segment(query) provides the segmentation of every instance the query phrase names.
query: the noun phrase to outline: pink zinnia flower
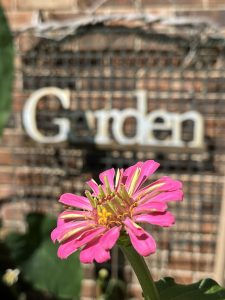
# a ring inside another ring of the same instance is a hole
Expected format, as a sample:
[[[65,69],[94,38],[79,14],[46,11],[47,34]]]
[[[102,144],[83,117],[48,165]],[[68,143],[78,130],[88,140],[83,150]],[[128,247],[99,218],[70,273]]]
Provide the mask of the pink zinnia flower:
[[[156,243],[152,236],[136,223],[147,223],[162,226],[171,226],[175,220],[173,215],[167,211],[167,202],[183,200],[182,183],[174,180],[169,177],[164,177],[144,187],[143,186],[144,182],[154,173],[160,164],[152,160],[143,162],[139,162],[125,170],[119,169],[116,174],[113,168],[103,172],[99,176],[101,182],[100,186],[92,179],[87,183],[93,192],[85,191],[86,197],[76,195],[68,193],[62,195],[58,201],[68,206],[68,209],[59,215],[57,227],[52,232],[51,237],[54,242],[57,240],[60,244],[58,251],[58,256],[63,259],[79,249],[81,250],[80,255],[81,262],[86,263],[92,263],[94,260],[100,263],[110,259],[110,250],[116,243],[122,231],[127,233],[133,246],[140,255],[145,256],[155,252],[156,248]]]

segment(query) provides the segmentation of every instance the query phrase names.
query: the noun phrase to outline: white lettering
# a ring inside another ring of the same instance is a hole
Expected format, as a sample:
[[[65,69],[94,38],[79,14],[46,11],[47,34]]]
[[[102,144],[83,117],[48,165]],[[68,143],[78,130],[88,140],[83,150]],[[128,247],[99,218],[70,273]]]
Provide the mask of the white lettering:
[[[55,118],[53,121],[54,124],[58,125],[59,131],[57,135],[53,136],[45,136],[38,130],[36,122],[36,111],[37,105],[41,98],[47,95],[55,95],[59,100],[62,104],[63,108],[68,109],[70,104],[69,95],[69,91],[60,89],[55,87],[49,87],[43,88],[38,90],[33,93],[27,101],[24,107],[23,112],[23,121],[24,127],[29,136],[34,140],[41,143],[57,143],[61,142],[66,141],[67,137],[70,127],[69,120],[62,118]]]
[[[171,143],[171,139],[172,138],[168,137],[164,140],[161,140],[157,139],[154,135],[154,131],[172,131],[172,125],[171,114],[166,112],[162,110],[157,110],[155,111],[150,113],[146,116],[145,123],[145,135],[144,142],[146,146],[146,144],[153,145],[158,145],[169,146],[167,145]],[[156,122],[158,118],[159,119],[163,122]]]
[[[109,121],[112,116],[112,111],[106,110],[99,110],[95,112],[94,111],[94,115],[97,119],[97,132],[94,140],[96,144],[110,144],[112,141],[109,136]]]
[[[137,105],[137,109],[128,108],[121,111],[117,110],[113,110],[114,112],[114,118],[112,126],[112,130],[114,135],[115,140],[120,144],[123,145],[143,144],[143,138],[145,122],[145,115],[147,111],[146,103],[145,98],[146,100],[146,92],[144,91],[137,91],[136,94],[138,100]],[[128,137],[124,135],[123,128],[125,122],[127,118],[132,118],[136,119],[136,132],[134,136],[132,137]]]
[[[157,110],[147,113],[147,95],[146,91],[140,90],[133,92],[137,99],[137,108],[127,108],[122,110],[114,109],[104,109],[93,111],[89,110],[84,113],[91,132],[96,132],[94,139],[95,143],[101,145],[110,145],[114,141],[121,145],[163,146],[164,147],[185,147],[196,148],[203,147],[204,143],[204,129],[202,116],[196,111],[189,111],[182,114],[168,112],[164,110]],[[38,130],[36,122],[36,111],[38,102],[43,96],[54,95],[58,98],[63,108],[68,109],[70,104],[69,91],[60,89],[55,87],[43,88],[33,93],[27,101],[23,111],[23,119],[24,127],[29,136],[36,141],[42,143],[59,143],[67,140],[68,135],[70,128],[70,123],[68,119],[64,118],[54,118],[53,123],[58,125],[59,131],[57,135],[51,136],[45,136]],[[127,136],[124,132],[124,123],[131,118],[135,119],[136,125],[134,136]],[[189,133],[192,139],[188,141],[182,140],[183,128],[183,123],[190,120],[193,124],[192,128],[193,132]]]
[[[189,120],[193,121],[194,126],[193,135],[193,140],[187,143],[189,147],[200,147],[202,146],[204,142],[203,139],[204,135],[203,134],[204,130],[203,125],[203,119],[201,115],[198,112],[194,111],[190,111],[181,115],[180,118],[181,122],[187,121]],[[180,128],[181,128],[181,126],[177,126]]]

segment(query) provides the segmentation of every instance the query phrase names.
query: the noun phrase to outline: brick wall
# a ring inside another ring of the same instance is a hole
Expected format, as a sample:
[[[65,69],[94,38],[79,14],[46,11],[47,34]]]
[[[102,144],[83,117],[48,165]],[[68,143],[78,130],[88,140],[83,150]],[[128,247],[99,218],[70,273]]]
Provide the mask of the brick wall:
[[[25,187],[29,187],[32,176],[32,183],[38,186],[50,176],[57,182],[63,177],[61,164],[51,170],[51,160],[55,159],[56,152],[52,147],[42,149],[37,147],[30,147],[30,142],[25,135],[21,123],[21,111],[29,93],[23,90],[21,79],[21,59],[18,55],[15,60],[16,66],[14,89],[13,116],[4,132],[3,140],[0,149],[0,201],[4,201],[13,197],[16,187],[22,185],[23,189],[16,191],[21,202],[6,203],[1,210],[5,227],[25,229],[23,221],[25,213],[33,209],[38,209],[31,202],[22,201],[27,196]],[[72,19],[92,13],[100,14],[105,13],[109,14],[121,12],[125,14],[133,12],[147,12],[169,17],[178,16],[187,16],[197,18],[201,17],[210,20],[221,27],[221,33],[225,27],[225,2],[221,0],[179,0],[175,1],[155,0],[130,1],[126,0],[109,1],[61,0],[41,0],[37,1],[29,0],[1,0],[5,8],[12,30],[16,31],[35,24],[40,16],[43,21],[65,20]],[[77,164],[84,164],[86,157],[77,150],[65,149],[61,148],[60,156],[64,165],[76,168],[74,158]],[[207,260],[212,253],[208,253],[207,242],[211,243],[209,232],[214,235],[217,230],[215,223],[207,225],[207,219],[200,229],[202,235],[206,235],[205,249],[200,249],[193,243],[191,251],[202,251],[206,253],[201,258]],[[93,275],[93,265],[90,269],[85,266],[85,279],[83,283],[83,299],[92,299],[95,288],[95,283],[92,279]],[[198,176],[191,178],[184,175],[181,179],[187,182],[186,189],[192,186],[192,196],[199,194],[207,199],[208,190],[198,186]],[[75,174],[75,181],[63,181],[63,189],[68,191],[72,189],[82,192],[83,182],[91,175],[86,173],[84,178],[80,180],[80,174]],[[217,136],[222,139],[224,135],[223,126],[215,120],[208,118],[207,123],[208,135],[213,138],[216,129]],[[205,186],[213,185],[212,191],[217,183],[218,195],[221,195],[221,186],[212,173],[206,178]],[[129,287],[133,297],[140,297],[140,290],[134,275]],[[185,249],[186,269],[199,267],[198,257],[195,265],[189,256],[189,249]],[[42,194],[47,198],[57,198],[61,190],[56,188],[53,190],[43,189]],[[184,265],[176,252],[172,258],[171,271],[176,266]],[[19,43],[16,39],[16,47],[30,48],[34,42],[34,39]],[[150,87],[153,89],[158,87],[167,90],[166,82],[161,81]],[[216,164],[221,166],[225,159],[224,155],[217,153]],[[57,210],[58,207],[48,207],[48,202],[42,202],[42,208],[46,211]],[[97,41],[96,47],[104,46],[104,41],[95,36],[91,42]],[[80,42],[81,47],[85,48],[90,39]],[[186,278],[188,282],[193,279],[192,274],[187,272]],[[164,255],[168,260],[168,251],[163,251],[158,255]],[[213,86],[211,91],[216,92],[217,86]],[[33,189],[32,192],[35,196],[39,191]],[[155,272],[157,274],[157,265],[153,263]],[[200,89],[196,78],[196,89]],[[180,233],[174,233],[178,235],[183,235],[182,228]],[[196,230],[189,225],[189,230]],[[74,109],[78,103],[73,102]],[[205,206],[210,205],[206,199]],[[43,168],[46,164],[50,168]],[[193,76],[190,81],[195,80]],[[128,42],[132,44],[130,38]]]
[[[35,22],[39,11],[41,11],[44,20],[58,20],[75,18],[82,15],[93,13],[106,13],[111,14],[117,12],[129,13],[142,11],[167,16],[186,16],[210,19],[217,24],[223,27],[225,26],[225,2],[222,0],[172,0],[137,0],[139,1],[131,0],[100,1],[82,0],[47,0],[49,1],[42,0],[38,1],[32,0],[0,0],[6,10],[12,29],[15,30],[20,29]]]

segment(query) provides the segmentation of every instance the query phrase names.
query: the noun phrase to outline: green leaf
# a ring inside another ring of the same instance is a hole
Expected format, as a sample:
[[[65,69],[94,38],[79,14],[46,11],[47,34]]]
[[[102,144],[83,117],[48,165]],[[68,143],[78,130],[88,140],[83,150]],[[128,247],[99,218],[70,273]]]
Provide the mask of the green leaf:
[[[73,298],[79,296],[82,276],[82,269],[77,254],[72,255],[66,260],[60,260],[57,256],[57,251],[58,245],[54,245],[50,239],[50,233],[56,225],[56,218],[44,214],[36,213],[29,213],[26,218],[27,226],[27,230],[26,234],[12,233],[6,238],[6,244],[11,251],[11,255],[21,270],[23,277],[33,285],[36,289],[44,291],[61,298]]]
[[[45,238],[49,239],[50,234],[51,230],[55,227],[56,222],[56,218],[40,213],[31,213],[26,216],[27,231],[25,234],[15,233],[11,233],[6,237],[5,242],[8,247],[11,251],[11,255],[14,260],[19,264],[21,264],[30,257],[43,241]]]
[[[225,289],[219,286],[214,280],[210,279],[205,279],[193,284],[188,285],[184,285],[175,283],[174,278],[166,277],[156,282],[157,289],[159,290],[161,300],[218,300],[225,300]]]
[[[40,289],[38,290],[46,291],[58,297],[63,298],[70,298],[79,297],[82,277],[82,272],[80,264],[78,257],[76,253],[72,255],[66,260],[60,260],[56,255],[58,246],[54,245],[50,240],[45,240],[40,246],[34,253],[31,258],[24,263],[22,268],[25,279],[33,284],[35,288]]]
[[[14,59],[13,40],[9,27],[2,8],[0,5],[0,63],[0,79],[1,77],[0,84],[0,136],[3,129],[8,119],[10,113],[12,97],[11,97],[13,78],[13,61]]]

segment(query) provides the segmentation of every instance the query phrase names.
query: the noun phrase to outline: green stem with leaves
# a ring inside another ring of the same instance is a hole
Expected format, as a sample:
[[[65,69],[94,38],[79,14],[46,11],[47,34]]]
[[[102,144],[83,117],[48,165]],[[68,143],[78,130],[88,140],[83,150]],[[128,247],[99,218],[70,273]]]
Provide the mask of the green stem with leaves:
[[[138,279],[143,291],[144,299],[147,300],[160,300],[160,297],[150,272],[145,261],[143,257],[139,255],[131,245],[129,246],[125,246],[120,244],[120,246],[123,252],[129,261]]]

